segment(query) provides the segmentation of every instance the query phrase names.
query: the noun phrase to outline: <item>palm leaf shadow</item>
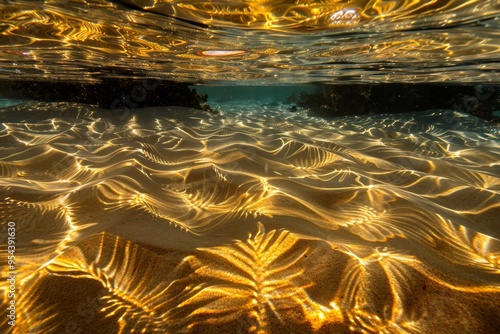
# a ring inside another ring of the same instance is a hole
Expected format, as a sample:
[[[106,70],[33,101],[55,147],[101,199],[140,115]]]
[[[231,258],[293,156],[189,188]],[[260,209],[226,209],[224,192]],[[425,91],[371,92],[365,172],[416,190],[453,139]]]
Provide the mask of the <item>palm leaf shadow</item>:
[[[116,332],[120,333],[141,332],[153,333],[158,332],[169,332],[168,318],[169,310],[179,303],[178,296],[185,296],[186,284],[181,278],[188,275],[190,268],[182,263],[183,253],[169,250],[167,255],[159,254],[143,246],[106,233],[102,233],[88,238],[77,246],[72,247],[48,264],[44,270],[38,272],[27,284],[26,290],[19,302],[20,307],[25,307],[31,313],[33,318],[42,319],[50,318],[52,320],[36,324],[39,331],[64,331],[68,323],[81,325],[88,332],[99,333]],[[86,310],[86,301],[90,299],[93,306]],[[67,291],[61,292],[60,285],[66,286]],[[43,308],[39,305],[54,306],[56,307]],[[87,312],[87,318],[81,318]],[[36,291],[33,295],[28,291]]]
[[[209,323],[219,326],[237,323],[241,324],[244,318],[247,326],[244,330],[249,333],[268,333],[270,328],[276,328],[293,322],[308,327],[307,332],[312,331],[316,324],[312,323],[311,315],[321,313],[330,313],[329,322],[334,318],[338,321],[341,317],[340,313],[333,315],[337,311],[312,300],[309,296],[307,290],[314,285],[314,275],[310,274],[312,262],[307,264],[302,261],[313,249],[300,243],[298,237],[284,229],[265,232],[263,225],[259,223],[257,233],[246,240],[237,240],[233,244],[208,248],[199,248],[197,254],[186,259],[195,270],[194,275],[201,277],[204,282],[205,287],[178,306],[192,309],[188,316],[191,328],[201,328]]]
[[[342,315],[339,309],[330,305],[328,297],[321,302],[311,296],[320,296],[325,293],[312,284],[319,280],[317,275],[327,275],[326,266],[318,270],[316,265],[333,257],[326,243],[301,239],[294,234],[283,229],[266,232],[260,223],[257,232],[244,240],[237,240],[227,245],[198,249],[191,253],[169,249],[150,248],[107,233],[102,233],[88,238],[77,246],[72,247],[48,264],[28,281],[25,292],[19,302],[34,319],[50,319],[35,324],[40,331],[63,331],[68,322],[75,322],[88,332],[99,333],[115,332],[120,333],[138,332],[157,333],[190,333],[203,332],[210,328],[228,332],[262,333],[290,328],[290,324],[300,327],[303,333],[314,332],[326,323],[330,325],[342,322]],[[82,308],[81,302],[90,299],[94,300],[91,308],[83,306],[84,313],[93,315],[87,320],[81,318]]]

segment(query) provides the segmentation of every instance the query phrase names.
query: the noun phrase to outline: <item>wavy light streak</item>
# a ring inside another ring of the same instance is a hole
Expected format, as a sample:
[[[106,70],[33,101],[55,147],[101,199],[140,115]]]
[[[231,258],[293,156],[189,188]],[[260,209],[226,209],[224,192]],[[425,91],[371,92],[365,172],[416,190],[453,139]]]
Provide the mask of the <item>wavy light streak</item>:
[[[10,329],[11,333],[60,332],[70,328],[96,333],[118,332],[191,333],[211,331],[229,333],[321,333],[346,332],[416,333],[466,329],[475,332],[494,332],[500,313],[500,245],[497,222],[500,199],[498,173],[494,167],[498,160],[498,131],[475,119],[462,119],[460,129],[449,130],[438,112],[357,119],[339,118],[330,123],[300,114],[290,115],[278,110],[269,110],[266,114],[248,111],[217,115],[192,110],[189,116],[159,108],[142,111],[123,120],[95,120],[96,108],[78,107],[79,118],[70,118],[74,105],[30,104],[2,110],[5,127],[0,131],[1,219],[17,222],[17,255],[19,259],[19,326]],[[48,116],[47,121],[21,122],[17,119],[44,109],[56,111],[62,118]],[[483,136],[474,136],[480,128]],[[8,288],[4,279],[1,290]]]

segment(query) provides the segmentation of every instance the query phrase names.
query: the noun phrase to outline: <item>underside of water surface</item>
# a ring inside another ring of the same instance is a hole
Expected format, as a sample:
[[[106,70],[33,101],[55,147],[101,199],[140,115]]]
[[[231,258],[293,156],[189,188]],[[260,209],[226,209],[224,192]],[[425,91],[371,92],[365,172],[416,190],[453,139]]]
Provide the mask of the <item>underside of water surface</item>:
[[[0,289],[2,301],[0,332],[17,334],[68,333],[328,334],[333,333],[500,333],[500,56],[499,1],[383,0],[218,1],[136,0],[14,0],[0,3]]]
[[[170,79],[178,82],[243,85],[320,83],[451,82],[499,83],[499,18],[500,4],[495,0],[405,0],[311,0],[291,1],[275,0],[219,1],[177,0],[173,1],[151,0],[5,0],[0,8],[0,78],[94,81],[108,77],[128,78],[132,77]]]

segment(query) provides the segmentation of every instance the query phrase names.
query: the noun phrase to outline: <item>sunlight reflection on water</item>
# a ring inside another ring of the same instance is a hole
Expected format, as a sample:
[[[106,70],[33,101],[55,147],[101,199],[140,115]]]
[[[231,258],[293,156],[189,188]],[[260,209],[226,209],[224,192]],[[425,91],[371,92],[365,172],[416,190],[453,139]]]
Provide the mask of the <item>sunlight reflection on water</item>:
[[[391,82],[466,82],[499,83],[498,52],[499,4],[496,0],[440,1],[370,1],[358,0],[350,2],[305,0],[294,3],[287,1],[204,1],[178,0],[174,1],[108,0],[50,0],[28,1],[18,0],[9,2],[0,8],[1,22],[5,28],[0,36],[0,79],[40,79],[84,81],[97,81],[103,77],[159,78],[193,83],[240,84],[280,84],[358,82],[368,83]],[[215,58],[212,50],[230,52],[230,56]]]

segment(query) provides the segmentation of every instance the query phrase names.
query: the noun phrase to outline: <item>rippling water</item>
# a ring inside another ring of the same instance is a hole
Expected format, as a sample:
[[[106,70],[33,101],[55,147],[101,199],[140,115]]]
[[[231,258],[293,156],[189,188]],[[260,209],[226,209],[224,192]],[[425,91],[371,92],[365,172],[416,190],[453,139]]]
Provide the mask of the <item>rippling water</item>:
[[[491,0],[445,1],[437,0],[305,1],[17,0],[0,4],[0,134],[1,332],[21,334],[42,333],[269,333],[499,333],[500,329],[500,127],[493,122],[500,116],[499,20],[500,2]],[[174,106],[126,109],[135,105],[151,106],[159,101],[185,102],[173,82],[194,83],[200,93],[208,92],[212,112]],[[385,85],[394,94],[380,95],[383,89],[369,89],[378,83],[406,84],[418,82],[447,83],[427,96]],[[314,86],[292,86],[298,83],[348,83],[343,90],[327,90],[306,100],[317,103],[323,113],[299,105],[300,91],[318,92]],[[446,104],[448,109],[430,110],[424,98]],[[469,90],[451,89],[447,84],[470,84]],[[325,117],[332,109],[339,115],[364,116]],[[223,85],[254,85],[236,90]],[[15,253],[6,245],[15,241]]]
[[[4,1],[0,9],[0,78],[31,78],[96,81],[103,77],[139,77],[170,78],[178,81],[241,84],[335,82],[339,80],[354,82],[500,82],[499,51],[500,3],[496,0],[351,0],[252,1],[146,0],[18,0]]]
[[[447,111],[326,119],[288,112],[287,106],[268,106],[227,102],[218,115],[175,107],[154,108],[118,113],[76,104],[31,102],[3,109],[1,163],[2,219],[17,222],[18,279],[20,284],[17,333],[83,332],[88,333],[283,333],[383,332],[389,333],[498,332],[500,285],[500,250],[498,218],[500,212],[499,129],[464,113]]]

